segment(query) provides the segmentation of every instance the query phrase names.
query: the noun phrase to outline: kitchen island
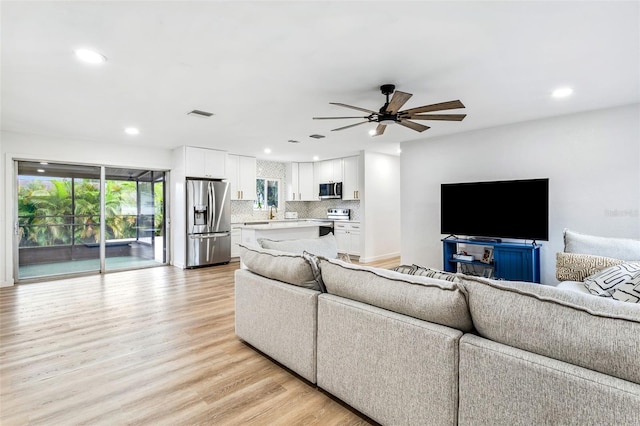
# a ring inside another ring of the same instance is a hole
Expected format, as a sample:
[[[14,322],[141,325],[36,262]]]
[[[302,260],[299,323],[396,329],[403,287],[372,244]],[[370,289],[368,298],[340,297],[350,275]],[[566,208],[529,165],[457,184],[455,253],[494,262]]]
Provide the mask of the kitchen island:
[[[333,222],[318,220],[286,220],[284,221],[277,221],[250,223],[235,226],[241,230],[241,244],[249,246],[254,245],[258,245],[258,239],[285,240],[312,238],[318,238],[320,235],[319,228]]]

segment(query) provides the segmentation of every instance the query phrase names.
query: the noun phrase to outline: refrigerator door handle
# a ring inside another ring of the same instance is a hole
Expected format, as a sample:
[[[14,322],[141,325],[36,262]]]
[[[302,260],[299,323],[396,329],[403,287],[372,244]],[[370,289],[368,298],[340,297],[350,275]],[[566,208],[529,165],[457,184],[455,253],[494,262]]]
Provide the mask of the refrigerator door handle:
[[[206,239],[222,237],[229,236],[231,235],[231,232],[216,232],[218,233],[200,234],[193,234],[189,235],[190,240],[191,239]]]
[[[215,225],[213,221],[215,217],[215,198],[213,183],[208,181],[207,190],[209,213],[208,224],[210,229],[214,229],[214,225]]]

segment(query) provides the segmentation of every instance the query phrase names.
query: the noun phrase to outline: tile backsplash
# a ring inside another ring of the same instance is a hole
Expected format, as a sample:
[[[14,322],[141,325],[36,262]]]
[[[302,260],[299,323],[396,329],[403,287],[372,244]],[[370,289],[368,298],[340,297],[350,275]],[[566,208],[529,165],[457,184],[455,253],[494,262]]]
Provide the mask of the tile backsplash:
[[[327,209],[332,208],[346,208],[351,209],[351,220],[360,220],[360,201],[347,201],[332,199],[333,200],[311,201],[292,201],[280,202],[284,208],[279,208],[276,214],[276,219],[284,219],[284,212],[297,212],[300,219],[309,218],[326,218]],[[286,167],[285,163],[275,162],[258,159],[256,163],[256,176],[259,178],[279,179],[281,199],[284,197],[286,180]],[[266,220],[269,216],[269,211],[257,211],[253,210],[253,201],[240,200],[236,201],[231,201],[231,219],[232,223],[236,223],[255,220]]]

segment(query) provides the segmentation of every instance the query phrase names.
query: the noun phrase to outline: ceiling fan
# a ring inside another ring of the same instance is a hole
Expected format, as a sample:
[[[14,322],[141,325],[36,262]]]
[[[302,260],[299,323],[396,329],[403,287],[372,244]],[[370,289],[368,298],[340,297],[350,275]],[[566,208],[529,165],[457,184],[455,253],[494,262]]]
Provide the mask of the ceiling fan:
[[[337,131],[376,121],[378,124],[372,136],[383,135],[387,125],[396,123],[416,131],[423,132],[431,127],[410,120],[431,120],[460,121],[464,119],[467,114],[431,114],[429,115],[421,113],[461,108],[465,107],[460,100],[451,101],[407,109],[408,110],[399,111],[402,106],[411,98],[412,94],[399,91],[395,91],[395,85],[391,84],[385,84],[380,87],[382,94],[386,96],[386,102],[377,112],[369,109],[349,105],[342,103],[331,102],[331,104],[370,113],[366,116],[336,117],[313,117],[313,119],[323,120],[326,119],[348,119],[363,118],[365,121],[334,129],[331,131]],[[391,99],[388,97],[393,94]]]

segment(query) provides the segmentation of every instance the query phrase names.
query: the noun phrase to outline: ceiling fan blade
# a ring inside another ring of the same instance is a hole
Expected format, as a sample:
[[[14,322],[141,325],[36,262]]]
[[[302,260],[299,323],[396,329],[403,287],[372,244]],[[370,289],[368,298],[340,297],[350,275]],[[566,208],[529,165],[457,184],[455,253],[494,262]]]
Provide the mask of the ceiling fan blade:
[[[333,131],[337,131],[342,130],[353,127],[357,126],[362,124],[369,123],[368,119],[367,121],[362,122],[346,126],[330,130]]]
[[[460,100],[456,100],[435,104],[429,105],[413,108],[406,110],[398,112],[404,115],[411,115],[426,112],[438,111],[443,110],[451,109],[464,108],[465,107]]]
[[[406,120],[400,120],[402,121],[398,121],[398,124],[419,132],[423,132],[431,127],[427,126],[421,124]]]
[[[330,104],[340,106],[357,110],[370,113],[377,114],[378,114],[378,112],[371,110],[354,106],[348,105],[347,104],[330,102]]]
[[[386,109],[387,113],[394,114],[412,97],[412,94],[404,92],[399,91],[395,91],[390,102]]]
[[[382,135],[383,134],[387,126],[383,124],[378,124],[378,125],[375,130],[375,134],[374,134],[371,136],[375,136]]]
[[[466,116],[466,114],[443,114],[421,115],[414,114],[412,115],[404,116],[403,114],[401,117],[402,119],[421,120],[433,120],[454,121],[462,121]]]
[[[333,119],[354,119],[358,118],[365,119],[368,117],[366,116],[355,116],[351,117],[314,117],[312,118],[316,120]]]

